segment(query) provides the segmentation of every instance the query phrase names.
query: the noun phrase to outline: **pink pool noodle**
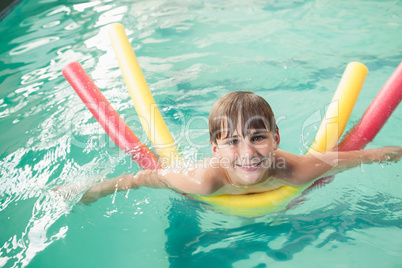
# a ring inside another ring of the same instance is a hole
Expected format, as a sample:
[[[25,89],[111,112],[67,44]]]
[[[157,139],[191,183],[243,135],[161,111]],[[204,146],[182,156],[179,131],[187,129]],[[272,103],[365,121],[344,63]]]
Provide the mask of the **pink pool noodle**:
[[[341,151],[357,150],[362,149],[371,141],[372,141],[377,134],[395,109],[402,100],[402,62],[399,65],[385,84],[366,111],[359,122],[346,136],[338,145],[338,149]]]
[[[148,147],[141,143],[136,136],[127,125],[110,104],[89,76],[78,62],[73,62],[65,66],[62,72],[65,77],[89,110],[104,129],[108,135],[121,149],[130,154],[133,160],[137,162],[140,167],[146,169],[154,169],[159,168],[158,160],[154,153],[148,149]]]
[[[401,62],[367,109],[357,125],[354,127],[338,145],[338,151],[362,150],[369,142],[373,140],[382,127],[402,100],[402,62]],[[317,187],[321,187],[334,179],[333,175],[324,177],[317,180],[308,188],[304,191],[302,196]],[[290,204],[293,205],[301,201],[303,201],[299,199]]]

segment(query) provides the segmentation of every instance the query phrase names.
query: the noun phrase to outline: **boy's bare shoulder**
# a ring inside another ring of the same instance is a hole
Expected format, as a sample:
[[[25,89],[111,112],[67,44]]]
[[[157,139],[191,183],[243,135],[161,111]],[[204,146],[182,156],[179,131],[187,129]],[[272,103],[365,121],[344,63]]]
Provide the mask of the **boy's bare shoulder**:
[[[306,155],[298,155],[285,151],[281,149],[277,149],[274,156],[274,160],[272,164],[272,175],[276,178],[292,185],[295,183],[294,178],[296,172],[297,174],[297,167],[302,165],[302,162]]]
[[[201,179],[204,189],[206,190],[205,195],[211,194],[215,192],[224,186],[228,183],[226,171],[221,166],[219,160],[215,157],[209,157],[202,160],[196,164],[195,170],[198,170],[199,174],[203,177]]]
[[[217,181],[226,180],[226,174],[225,170],[221,166],[219,159],[215,157],[207,157],[209,158],[205,158],[202,162],[203,165],[202,169],[206,172],[206,179],[212,180],[213,181]]]
[[[281,149],[277,149],[274,153],[274,159],[272,163],[272,169],[280,173],[287,172],[291,171],[290,170],[297,161],[299,161],[302,156],[293,154],[289,152],[285,151]]]

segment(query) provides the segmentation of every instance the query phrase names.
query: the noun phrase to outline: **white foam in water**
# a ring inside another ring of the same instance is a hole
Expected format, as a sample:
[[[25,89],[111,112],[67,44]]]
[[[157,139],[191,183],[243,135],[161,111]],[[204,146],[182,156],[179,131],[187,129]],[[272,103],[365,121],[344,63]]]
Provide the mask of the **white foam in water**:
[[[45,1],[22,1],[0,23],[0,130],[0,267],[305,267],[398,267],[402,261],[401,218],[402,188],[399,163],[358,167],[335,176],[334,181],[309,193],[296,205],[285,211],[251,219],[217,213],[210,207],[171,191],[142,188],[112,195],[87,206],[78,204],[85,189],[96,181],[139,171],[139,167],[110,140],[63,77],[60,70],[70,61],[79,61],[106,97],[142,142],[150,146],[133,107],[107,34],[107,25],[115,21],[123,24],[151,90],[169,128],[186,158],[195,161],[210,155],[207,119],[211,106],[221,96],[234,90],[252,90],[266,99],[275,112],[281,135],[281,149],[302,155],[313,138],[347,64],[353,61],[363,62],[370,70],[346,130],[355,124],[402,59],[402,39],[394,36],[402,30],[402,5],[394,1],[183,1],[95,1],[81,4],[68,0],[62,3]],[[369,148],[400,144],[402,114],[399,106]],[[66,201],[54,191],[54,186],[69,185]]]

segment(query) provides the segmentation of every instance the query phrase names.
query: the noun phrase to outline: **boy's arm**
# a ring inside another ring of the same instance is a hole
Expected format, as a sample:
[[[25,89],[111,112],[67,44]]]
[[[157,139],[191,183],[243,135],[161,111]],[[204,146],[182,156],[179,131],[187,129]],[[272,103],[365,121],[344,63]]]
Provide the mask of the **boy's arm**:
[[[129,173],[128,175],[124,175],[105,181],[97,183],[93,185],[85,192],[80,201],[80,203],[87,204],[92,203],[96,201],[101,198],[119,191],[126,190],[133,188],[131,182],[133,175]]]
[[[338,151],[323,153],[309,154],[297,156],[295,155],[285,155],[287,167],[281,172],[280,172],[284,180],[293,185],[298,186],[305,185],[325,175],[331,174],[335,174],[362,164],[366,164],[375,162],[380,163],[386,161],[388,162],[397,161],[402,157],[402,147],[384,147],[384,148],[349,151],[344,152]]]
[[[88,204],[94,202],[98,199],[122,190],[135,189],[143,186],[153,188],[168,188],[183,192],[201,195],[207,195],[216,191],[221,185],[219,178],[221,177],[219,169],[214,168],[207,163],[205,164],[200,163],[195,166],[152,170],[147,170],[141,171],[136,174],[130,174],[117,177],[104,182],[96,183],[85,192],[80,202],[81,203]]]

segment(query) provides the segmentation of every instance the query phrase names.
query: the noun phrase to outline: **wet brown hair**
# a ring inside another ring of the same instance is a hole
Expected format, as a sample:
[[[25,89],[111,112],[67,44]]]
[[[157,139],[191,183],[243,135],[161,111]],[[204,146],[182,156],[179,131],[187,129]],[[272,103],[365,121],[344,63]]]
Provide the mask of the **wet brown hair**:
[[[238,125],[240,123],[242,127],[242,134],[245,138],[251,130],[259,130],[263,129],[269,132],[277,128],[273,112],[269,104],[261,97],[250,91],[236,91],[225,95],[216,102],[211,109],[209,117],[209,127],[210,141],[216,143],[217,139],[226,138],[232,136]]]

